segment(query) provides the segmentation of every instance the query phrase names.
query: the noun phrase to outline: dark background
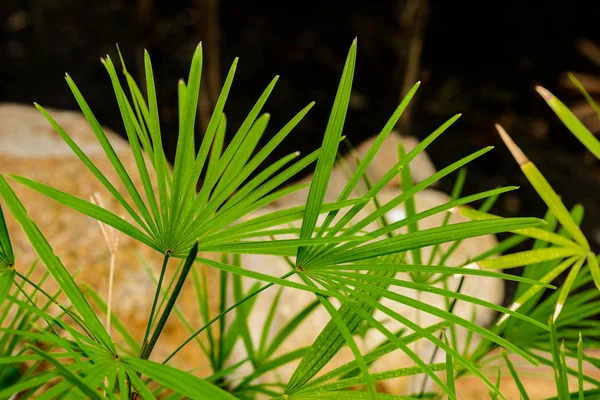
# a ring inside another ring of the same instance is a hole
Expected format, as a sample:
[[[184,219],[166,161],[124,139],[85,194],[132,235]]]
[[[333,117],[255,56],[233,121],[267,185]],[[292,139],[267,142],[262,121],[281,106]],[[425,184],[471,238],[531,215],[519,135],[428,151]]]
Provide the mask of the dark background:
[[[63,78],[65,70],[71,74],[101,122],[120,133],[123,129],[108,78],[98,58],[108,53],[116,59],[115,43],[119,43],[131,72],[141,81],[142,49],[148,49],[152,57],[167,150],[172,156],[176,137],[176,84],[179,77],[185,77],[194,47],[202,39],[205,49],[204,102],[212,103],[218,94],[218,86],[236,55],[241,59],[226,110],[233,133],[271,78],[278,73],[282,76],[265,109],[272,114],[271,132],[283,124],[312,99],[318,103],[273,157],[299,150],[305,154],[319,146],[347,51],[354,37],[358,37],[358,58],[352,103],[344,133],[355,145],[378,132],[399,102],[408,85],[422,79],[423,84],[400,128],[402,132],[423,138],[456,112],[463,112],[463,118],[427,150],[438,169],[488,144],[498,147],[469,166],[466,194],[510,184],[521,185],[520,192],[503,197],[492,210],[505,216],[524,215],[544,216],[544,207],[493,130],[493,122],[500,121],[551,182],[569,207],[578,202],[586,206],[585,233],[600,246],[600,197],[600,165],[561,124],[534,90],[535,84],[542,84],[574,107],[583,99],[565,84],[565,71],[581,72],[600,95],[600,56],[586,56],[590,41],[600,45],[600,1],[538,1],[468,2],[415,0],[397,1],[287,1],[199,0],[195,1],[121,0],[88,1],[78,0],[2,0],[0,7],[0,101],[38,102],[45,106],[73,109],[77,107]],[[440,187],[449,192],[454,178],[447,178]],[[595,130],[599,124],[594,118],[587,120]]]

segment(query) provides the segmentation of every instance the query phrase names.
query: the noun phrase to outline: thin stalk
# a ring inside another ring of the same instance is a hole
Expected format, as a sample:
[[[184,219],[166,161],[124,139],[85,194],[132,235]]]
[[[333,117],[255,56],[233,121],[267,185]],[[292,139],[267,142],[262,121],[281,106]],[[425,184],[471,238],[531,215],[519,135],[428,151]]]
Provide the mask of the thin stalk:
[[[118,244],[118,239],[115,239],[115,248],[110,249],[110,258],[109,277],[108,288],[107,303],[106,324],[105,324],[108,335],[111,336],[111,326],[112,304],[113,285],[114,277],[114,272],[116,257],[116,248]],[[108,375],[104,379],[104,383],[105,387],[108,387]],[[116,234],[114,238],[117,238]]]
[[[154,297],[149,319],[144,336],[144,339],[142,343],[142,354],[144,353],[147,346],[148,337],[154,320],[154,315],[159,296],[161,292],[162,283],[164,278],[164,276],[168,262],[171,252],[166,252],[164,257],[160,275]]]
[[[268,283],[268,284],[258,289],[241,300],[228,308],[212,319],[206,324],[187,339],[166,358],[161,364],[165,364],[169,361],[182,349],[197,336],[214,323],[231,311],[260,293],[274,285],[274,283]],[[285,279],[292,275],[296,273],[295,269],[294,271],[291,271],[280,277],[280,279]]]
[[[143,359],[148,359],[161,334],[174,306],[189,272],[194,262],[198,252],[198,241],[196,241],[187,257],[181,273],[177,282],[162,313],[160,318],[147,346],[144,347],[141,357]],[[163,274],[167,263],[165,263],[161,272],[161,279]],[[159,280],[158,290],[157,293],[160,293],[160,288],[161,280]],[[155,305],[158,296],[155,296]],[[167,258],[168,254],[166,254],[165,259]]]
[[[103,223],[103,222],[98,221],[100,229],[107,245],[110,255],[110,263],[109,274],[107,308],[106,320],[105,327],[108,334],[110,337],[111,323],[112,298],[114,275],[115,261],[119,242],[118,233],[116,229]],[[94,193],[94,195],[90,197],[92,203],[101,207],[105,208],[103,201],[99,193]]]
[[[109,279],[107,302],[106,329],[110,337],[111,325],[112,300],[113,289],[114,272],[116,256],[116,252],[111,252],[110,262]]]
[[[218,329],[219,331],[219,343],[217,359],[217,370],[221,370],[223,366],[224,360],[223,361],[224,356],[225,332],[225,319],[221,318]],[[225,310],[227,299],[227,291],[228,273],[225,271],[220,271],[220,304],[219,306],[221,313]]]
[[[185,260],[181,260],[175,270],[173,276],[165,289],[161,289],[161,295],[162,297],[157,307],[156,313],[160,313],[163,308],[163,306],[166,301],[168,297],[168,293],[170,293],[172,288],[175,283],[175,280],[177,276],[179,276],[180,272]],[[154,276],[153,279],[155,279]]]

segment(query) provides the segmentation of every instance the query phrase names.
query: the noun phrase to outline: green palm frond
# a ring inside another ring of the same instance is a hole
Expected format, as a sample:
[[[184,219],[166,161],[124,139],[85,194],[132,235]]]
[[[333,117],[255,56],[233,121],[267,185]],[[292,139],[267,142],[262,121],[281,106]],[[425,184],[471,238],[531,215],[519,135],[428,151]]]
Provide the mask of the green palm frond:
[[[172,172],[167,166],[162,144],[150,56],[145,55],[148,100],[144,99],[139,89],[125,68],[125,74],[130,94],[129,98],[120,83],[112,58],[108,56],[102,61],[110,77],[141,182],[143,191],[139,191],[91,110],[72,79],[67,75],[67,81],[82,111],[126,190],[126,194],[121,194],[109,180],[94,164],[81,149],[41,106],[37,107],[86,166],[127,212],[133,224],[116,215],[93,204],[48,186],[20,177],[12,177],[17,181],[59,202],[109,225],[161,252],[176,257],[185,257],[195,240],[200,240],[202,246],[204,237],[211,237],[221,243],[239,240],[222,232],[233,222],[278,198],[272,191],[318,158],[318,152],[307,156],[276,175],[272,175],[290,161],[290,157],[263,175],[246,182],[310,110],[312,103],[303,109],[272,137],[264,147],[253,151],[267,125],[268,115],[259,116],[276,83],[277,77],[267,87],[223,153],[219,149],[223,141],[225,125],[224,108],[237,66],[237,58],[233,63],[197,154],[194,150],[195,122],[202,63],[202,47],[198,46],[194,54],[187,83],[179,86],[181,118],[174,166]],[[194,189],[196,183],[204,173],[204,181],[198,194]]]
[[[0,267],[3,272],[7,268],[14,266],[15,262],[14,255],[10,238],[8,232],[5,220],[1,205],[0,207]]]
[[[589,267],[596,285],[600,290],[600,269],[596,257],[590,250],[589,243],[563,203],[558,195],[541,173],[512,140],[508,134],[500,125],[495,125],[503,140],[519,164],[523,172],[564,230],[568,233],[568,237],[561,236],[547,230],[536,228],[530,228],[513,231],[514,233],[553,244],[553,246],[529,250],[492,259],[477,261],[476,265],[483,268],[502,269],[525,266],[553,260],[562,260],[560,264],[539,279],[545,283],[549,283],[564,271],[570,268],[571,273],[561,290],[561,295],[557,301],[553,317],[555,321],[560,314],[575,278],[584,263]],[[513,302],[510,310],[517,310],[540,290],[540,287],[532,287]],[[496,216],[462,208],[460,213],[475,220],[494,220]],[[509,316],[505,315],[498,323],[503,323]]]
[[[582,144],[593,154],[600,160],[600,142],[588,129],[573,113],[570,109],[549,91],[541,86],[537,86],[536,90],[559,118],[561,121]],[[594,101],[574,75],[570,74],[569,78],[582,93],[588,102],[600,118],[599,108],[598,104]]]
[[[144,338],[140,343],[131,333],[126,322],[111,314],[114,339],[96,315],[106,313],[109,307],[91,286],[76,284],[4,177],[0,175],[0,196],[25,233],[46,269],[38,281],[13,269],[15,259],[1,208],[0,218],[0,379],[9,373],[10,360],[25,365],[17,379],[0,387],[0,398],[21,394],[43,398],[175,398],[253,399],[260,395],[283,399],[345,399],[412,398],[407,396],[377,393],[377,383],[395,378],[421,375],[434,382],[443,395],[457,400],[457,380],[469,373],[485,383],[492,398],[504,398],[497,383],[482,370],[492,349],[500,348],[535,364],[553,365],[560,399],[573,397],[566,386],[568,376],[578,376],[578,397],[587,395],[582,383],[600,384],[582,372],[582,362],[600,363],[584,354],[582,345],[599,346],[600,325],[595,320],[600,304],[600,292],[587,287],[591,281],[600,287],[599,261],[579,227],[583,211],[577,206],[570,213],[547,181],[499,126],[500,133],[549,210],[545,221],[537,218],[504,218],[487,213],[498,197],[517,188],[508,186],[462,195],[467,165],[493,149],[489,146],[462,158],[417,183],[411,179],[412,162],[461,117],[452,116],[408,153],[400,145],[396,164],[374,183],[365,173],[419,88],[416,82],[385,124],[334,202],[324,201],[343,135],[355,71],[357,40],[350,47],[320,148],[303,157],[294,152],[268,165],[263,165],[315,105],[310,102],[273,135],[264,108],[277,83],[277,76],[268,84],[229,142],[225,141],[228,126],[224,111],[239,61],[233,61],[201,141],[197,143],[196,117],[203,65],[202,45],[195,49],[187,80],[178,82],[179,131],[173,167],[169,167],[163,146],[156,92],[149,53],[144,53],[145,91],[140,89],[120,58],[124,82],[110,56],[101,61],[108,72],[136,169],[129,172],[70,75],[66,81],[120,182],[111,182],[44,108],[36,106],[71,149],[126,212],[126,219],[97,205],[26,177],[12,176],[13,180],[73,209],[109,225],[164,255],[161,270],[156,276],[148,263],[144,265],[156,287]],[[499,279],[518,283],[514,305],[507,308],[451,288],[451,277],[466,278]],[[161,364],[149,359],[171,313],[190,335]],[[318,307],[328,313],[329,321],[310,346],[282,352],[285,343]],[[505,232],[514,235],[460,265],[446,265],[463,240]],[[176,368],[169,362],[193,340],[213,369],[203,378]],[[417,210],[416,195],[457,172],[458,176],[450,200],[426,210]],[[284,290],[299,290],[315,298],[274,333],[274,326]],[[453,311],[457,302],[500,313],[500,321],[489,330]],[[261,270],[241,264],[241,253],[283,257],[290,269],[280,277],[272,274],[267,261]],[[596,144],[557,100],[543,92],[552,109],[595,155]],[[372,366],[380,357],[399,350],[414,364],[408,367],[373,373]],[[178,301],[182,288],[190,277],[202,326],[196,326]],[[308,187],[306,204],[256,215],[255,211]],[[278,285],[258,332],[250,322],[259,295]],[[288,382],[263,382],[265,375],[299,359],[299,364]],[[427,361],[412,345],[426,341],[445,353],[445,362]],[[356,340],[371,330],[382,334],[385,340],[363,353]],[[434,317],[439,322],[427,327],[399,312],[397,305]],[[344,346],[352,352],[354,359],[325,373],[325,369]],[[380,203],[382,191],[393,179],[400,179],[401,192],[389,201]],[[310,184],[285,184],[313,163],[317,165]],[[514,364],[502,353],[523,398],[528,397]],[[467,349],[459,351],[455,333],[459,327],[467,330]],[[513,254],[501,254],[532,238],[533,248]],[[55,293],[46,293],[43,283],[52,276],[61,289]],[[440,226],[425,229],[424,219],[434,216],[444,217]],[[404,206],[406,217],[389,222],[388,213]],[[525,266],[523,277],[494,271]],[[450,224],[450,214],[457,211],[472,220]],[[566,271],[566,282],[555,292],[554,278]],[[246,355],[233,361],[234,345],[243,347]],[[203,267],[218,269],[218,278],[210,280]],[[166,269],[172,258],[179,262],[172,276]],[[577,358],[578,370],[568,368],[566,358]],[[475,335],[481,341],[472,353],[468,346]],[[444,300],[441,308],[420,295]],[[402,327],[393,333],[386,321],[398,322]],[[235,376],[242,366],[252,368],[244,377]],[[219,261],[200,252],[221,253]],[[354,199],[360,181],[367,188]],[[428,261],[422,256],[425,248],[433,249]],[[218,310],[213,309],[211,298],[218,298]]]

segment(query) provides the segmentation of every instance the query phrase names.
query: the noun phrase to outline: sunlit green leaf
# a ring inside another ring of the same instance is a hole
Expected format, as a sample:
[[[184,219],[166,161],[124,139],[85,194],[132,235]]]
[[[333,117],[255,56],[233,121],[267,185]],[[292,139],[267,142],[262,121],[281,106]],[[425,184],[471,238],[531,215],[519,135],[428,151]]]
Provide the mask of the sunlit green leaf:
[[[115,348],[113,343],[108,334],[89,304],[77,286],[69,273],[55,254],[46,239],[35,224],[28,216],[27,212],[8,184],[4,177],[0,175],[0,193],[8,206],[13,216],[22,227],[30,241],[40,258],[71,302],[79,313],[90,329],[97,340],[101,342],[110,351],[115,352]]]
[[[234,399],[236,398],[214,385],[193,375],[165,365],[150,361],[127,357],[123,357],[122,362],[129,366],[133,370],[142,374],[158,382],[167,387],[193,399]]]
[[[562,102],[546,89],[540,86],[536,86],[537,91],[565,125],[577,139],[581,141],[587,148],[591,152],[600,160],[600,143],[578,118]]]

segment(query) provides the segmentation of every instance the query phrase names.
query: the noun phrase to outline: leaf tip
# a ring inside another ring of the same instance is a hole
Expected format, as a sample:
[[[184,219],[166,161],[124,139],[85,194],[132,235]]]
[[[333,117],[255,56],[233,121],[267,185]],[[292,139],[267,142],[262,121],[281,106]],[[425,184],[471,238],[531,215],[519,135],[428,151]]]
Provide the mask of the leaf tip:
[[[500,124],[496,123],[495,127],[504,143],[511,153],[519,165],[522,165],[530,161],[529,160],[522,151],[515,143],[506,131]]]
[[[520,308],[522,304],[518,302],[514,302],[509,308],[510,311],[514,312],[519,308]],[[498,320],[497,325],[498,326],[500,325],[509,318],[510,314],[503,314],[501,318]]]
[[[552,93],[543,87],[539,85],[538,84],[535,88],[535,89],[540,96],[547,102],[552,100],[554,97]]]
[[[557,322],[556,321],[560,314],[564,305],[565,304],[559,303],[557,303],[554,311],[553,318],[553,322]]]

